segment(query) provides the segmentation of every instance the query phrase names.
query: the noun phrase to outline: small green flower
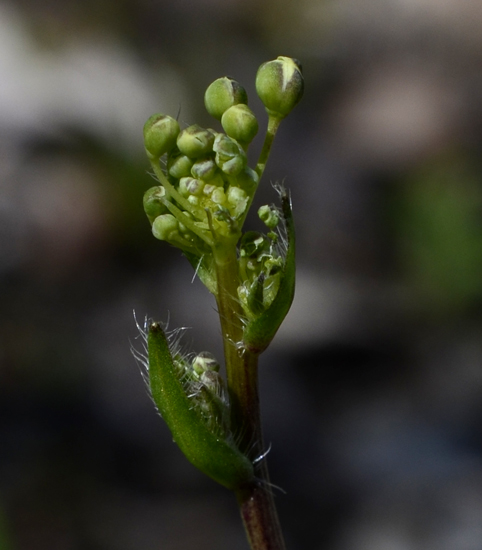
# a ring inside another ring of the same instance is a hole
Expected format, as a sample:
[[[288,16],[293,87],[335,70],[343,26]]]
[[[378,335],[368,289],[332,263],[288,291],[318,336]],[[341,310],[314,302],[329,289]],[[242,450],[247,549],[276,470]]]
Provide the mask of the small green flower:
[[[288,57],[280,56],[275,60],[263,63],[258,70],[256,77],[256,88],[258,95],[262,101],[269,115],[281,119],[287,116],[298,103],[302,97],[304,89],[304,80],[302,74],[300,63],[296,60]]]
[[[176,143],[176,140],[180,131],[179,123],[171,117],[163,114],[158,113],[150,117],[146,122],[143,129],[144,137],[144,143],[147,154],[150,159],[158,159],[166,153],[170,152]]]
[[[247,104],[248,100],[246,90],[236,81],[229,77],[223,77],[214,81],[206,90],[204,98],[205,107],[209,114],[220,121],[225,111],[234,105],[241,104]]]

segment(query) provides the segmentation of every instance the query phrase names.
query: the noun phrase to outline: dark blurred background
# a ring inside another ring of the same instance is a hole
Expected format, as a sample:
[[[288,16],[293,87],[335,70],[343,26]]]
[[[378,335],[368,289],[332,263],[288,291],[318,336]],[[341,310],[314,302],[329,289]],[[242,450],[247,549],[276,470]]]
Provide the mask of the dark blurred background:
[[[143,122],[157,110],[179,117],[181,124],[214,125],[203,109],[203,91],[213,79],[228,74],[243,83],[263,126],[266,116],[253,88],[258,65],[281,54],[302,60],[306,82],[305,98],[281,127],[257,204],[276,200],[268,181],[283,181],[292,190],[298,239],[298,287],[293,309],[261,365],[262,412],[273,482],[288,493],[274,492],[290,550],[482,550],[482,509],[482,5],[479,0],[1,0],[0,13],[0,550],[241,550],[247,548],[233,495],[201,475],[182,457],[151,404],[129,347],[139,343],[133,313],[192,328],[184,341],[198,351],[206,349],[220,353],[220,336],[213,302],[178,251],[153,239],[142,210],[142,193],[152,185],[141,137]]]

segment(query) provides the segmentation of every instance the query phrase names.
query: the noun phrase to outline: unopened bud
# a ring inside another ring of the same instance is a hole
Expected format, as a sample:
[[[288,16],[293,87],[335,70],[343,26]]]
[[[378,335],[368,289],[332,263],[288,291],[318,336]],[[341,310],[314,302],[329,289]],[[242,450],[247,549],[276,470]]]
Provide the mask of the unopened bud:
[[[145,192],[143,199],[144,210],[151,224],[152,224],[157,217],[163,214],[168,212],[167,207],[163,204],[161,200],[165,195],[165,191],[164,187],[160,186],[156,186],[151,188]]]
[[[146,122],[143,128],[145,149],[148,155],[151,160],[158,159],[166,153],[170,152],[176,143],[176,140],[180,131],[179,123],[171,117],[163,114],[154,114]]]
[[[152,232],[155,237],[160,240],[168,241],[172,238],[173,234],[178,233],[179,229],[179,223],[177,219],[171,214],[164,214],[157,217],[154,221],[152,227]]]
[[[247,161],[246,153],[238,142],[224,134],[218,134],[214,142],[213,149],[216,153],[216,163],[223,172],[229,175],[237,175],[245,168]]]
[[[292,58],[280,56],[275,60],[262,64],[258,70],[256,78],[256,88],[258,95],[262,101],[269,115],[274,116],[281,119],[288,115],[301,99],[304,91],[304,81],[299,62]]]
[[[259,181],[259,177],[256,172],[247,166],[237,175],[237,183],[247,194],[252,196],[252,194],[256,188]]]
[[[204,184],[201,180],[193,178],[184,178],[186,180],[186,188],[189,194],[194,195],[200,195],[202,192]]]
[[[225,111],[221,119],[221,123],[225,132],[230,137],[244,144],[249,144],[255,137],[258,131],[258,122],[255,115],[247,105],[243,104],[239,104],[231,107]]]
[[[236,81],[229,77],[223,77],[214,81],[207,89],[204,97],[204,101],[206,109],[210,115],[219,120],[220,120],[224,112],[232,106],[242,103],[246,105],[248,100],[246,90]]]
[[[207,371],[213,371],[218,372],[220,368],[219,364],[215,358],[211,353],[207,352],[200,352],[194,359],[192,363],[192,367],[195,373],[199,375]]]
[[[234,218],[237,218],[245,212],[247,205],[248,201],[248,197],[245,191],[238,187],[234,186],[230,186],[227,193],[227,201],[230,208],[229,208]]]
[[[264,222],[267,227],[271,229],[275,228],[278,224],[280,219],[278,211],[274,208],[273,208],[268,205],[263,205],[258,210],[258,215],[260,219]]]
[[[167,168],[169,175],[177,179],[191,175],[191,169],[193,165],[193,161],[187,156],[182,154],[178,154],[178,155],[170,157],[168,161]]]
[[[224,205],[226,202],[226,198],[224,190],[222,187],[217,187],[212,191],[211,196],[211,200],[216,204],[220,205]]]
[[[183,130],[179,135],[177,139],[177,146],[181,152],[191,158],[197,158],[205,155],[212,151],[215,136],[213,130],[205,129],[195,124]]]
[[[196,178],[208,181],[213,178],[216,172],[217,168],[213,158],[209,158],[207,159],[199,160],[193,164],[191,171],[192,176]]]

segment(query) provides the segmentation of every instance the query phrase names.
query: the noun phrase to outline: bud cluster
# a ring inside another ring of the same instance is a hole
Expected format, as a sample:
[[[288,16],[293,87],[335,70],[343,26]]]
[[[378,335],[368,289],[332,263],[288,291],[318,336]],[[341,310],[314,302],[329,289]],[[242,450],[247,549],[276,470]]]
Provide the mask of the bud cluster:
[[[250,140],[254,137],[253,119],[257,130],[257,121],[251,111],[252,119],[244,109],[239,117],[240,123],[236,124],[236,106],[226,109],[231,112],[227,120],[228,133],[223,133],[194,124],[181,131],[176,121],[163,115],[155,115],[149,119],[144,130],[146,150],[153,163],[161,185],[149,189],[144,196],[144,208],[151,224],[154,236],[184,250],[199,256],[207,252],[206,244],[210,245],[217,236],[229,236],[242,216],[246,214],[248,204],[257,186],[258,176],[247,164],[246,150]],[[165,170],[160,175],[159,158],[166,155]],[[159,135],[163,130],[167,133],[164,140]],[[228,134],[236,135],[244,141],[239,141]]]
[[[199,258],[206,254],[215,241],[224,237],[240,236],[240,231],[257,186],[262,170],[249,168],[246,153],[259,128],[256,116],[248,106],[247,91],[236,81],[229,77],[222,77],[214,81],[207,89],[204,96],[204,103],[208,113],[221,122],[224,133],[194,124],[182,130],[176,120],[164,114],[155,114],[148,119],[144,127],[144,137],[145,149],[161,185],[147,190],[144,199],[144,207],[156,238],[166,241]],[[285,117],[299,101],[303,92],[303,79],[299,63],[292,58],[280,57],[261,65],[256,76],[256,90],[271,118],[279,120]],[[165,159],[165,171],[159,167],[159,159]],[[271,216],[267,224],[276,224],[276,220]]]

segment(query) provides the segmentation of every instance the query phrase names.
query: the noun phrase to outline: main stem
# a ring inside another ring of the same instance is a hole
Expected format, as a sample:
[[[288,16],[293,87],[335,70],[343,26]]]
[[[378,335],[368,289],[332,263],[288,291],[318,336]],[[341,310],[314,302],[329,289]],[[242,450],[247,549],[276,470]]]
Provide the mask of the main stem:
[[[242,322],[243,312],[237,296],[239,282],[236,247],[237,237],[220,243],[213,247],[216,269],[218,290],[217,301],[223,338],[227,377],[232,409],[232,423],[235,433],[241,438],[240,447],[254,457],[260,457],[265,451],[262,434],[258,388],[258,356],[243,348],[242,343],[243,329]],[[266,460],[262,459],[256,466],[256,483],[237,491],[236,495],[249,542],[252,550],[284,550],[285,546],[272,494],[270,490],[269,477]]]

